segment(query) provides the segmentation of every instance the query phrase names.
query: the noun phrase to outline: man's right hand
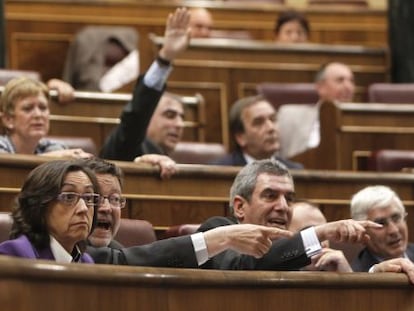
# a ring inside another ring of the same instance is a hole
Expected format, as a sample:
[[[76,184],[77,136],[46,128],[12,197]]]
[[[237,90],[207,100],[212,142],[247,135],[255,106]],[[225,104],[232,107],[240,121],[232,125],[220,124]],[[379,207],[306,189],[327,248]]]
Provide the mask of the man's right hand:
[[[190,14],[186,8],[178,8],[173,14],[169,14],[167,21],[164,37],[164,44],[159,52],[159,56],[164,59],[168,61],[173,61],[176,57],[180,53],[186,49],[189,43],[191,35],[191,30],[189,26]]]
[[[209,258],[227,249],[232,249],[240,253],[250,255],[259,258],[266,254],[272,245],[272,241],[281,238],[289,238],[294,234],[289,231],[277,228],[248,224],[234,224],[236,225],[223,226],[204,232],[204,234],[209,254]]]

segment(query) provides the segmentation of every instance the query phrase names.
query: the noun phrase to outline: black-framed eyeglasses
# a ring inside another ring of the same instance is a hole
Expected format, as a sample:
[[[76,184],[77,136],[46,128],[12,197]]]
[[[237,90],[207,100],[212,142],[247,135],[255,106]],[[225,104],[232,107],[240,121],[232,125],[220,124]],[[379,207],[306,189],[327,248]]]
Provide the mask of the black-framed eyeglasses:
[[[81,194],[74,192],[62,192],[57,196],[57,200],[64,204],[72,207],[76,205],[79,201],[81,198],[84,202],[87,207],[92,207],[96,205],[100,202],[100,195],[95,193],[85,193]]]
[[[390,223],[391,222],[396,225],[400,224],[403,220],[405,220],[408,214],[409,213],[400,214],[402,213],[395,213],[388,217],[381,218],[377,218],[372,221],[374,222],[383,226],[383,227],[387,227]]]
[[[115,193],[107,196],[100,196],[100,205],[104,203],[105,199],[107,199],[109,204],[113,207],[122,209],[123,208],[125,207],[126,203],[126,198],[119,195],[120,194]]]

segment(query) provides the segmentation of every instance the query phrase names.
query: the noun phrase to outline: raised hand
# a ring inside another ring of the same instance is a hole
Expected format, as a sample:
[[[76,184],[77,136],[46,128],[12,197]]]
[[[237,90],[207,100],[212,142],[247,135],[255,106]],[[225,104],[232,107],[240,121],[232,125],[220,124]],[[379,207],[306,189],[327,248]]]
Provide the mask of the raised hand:
[[[169,61],[173,61],[177,55],[186,49],[189,43],[191,35],[191,30],[189,26],[190,14],[186,8],[178,8],[173,14],[169,14],[167,20],[165,32],[164,37],[164,42],[163,46],[159,52],[159,56],[164,59]]]

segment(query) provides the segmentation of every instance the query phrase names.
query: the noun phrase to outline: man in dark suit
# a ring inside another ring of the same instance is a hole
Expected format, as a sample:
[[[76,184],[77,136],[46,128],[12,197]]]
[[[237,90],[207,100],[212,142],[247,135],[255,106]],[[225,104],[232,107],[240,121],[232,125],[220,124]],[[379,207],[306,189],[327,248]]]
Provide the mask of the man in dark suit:
[[[120,118],[121,122],[108,137],[100,153],[101,158],[126,161],[132,161],[137,157],[147,154],[157,154],[168,155],[181,138],[183,129],[183,105],[179,100],[178,96],[164,92],[168,77],[172,70],[172,61],[187,48],[190,39],[189,14],[186,9],[179,9],[168,17],[164,38],[164,43],[158,54],[158,56],[146,73],[139,79],[133,92],[133,98],[124,108]]]
[[[294,199],[294,186],[292,177],[286,167],[280,162],[274,159],[253,162],[243,167],[236,177],[230,191],[230,213],[233,218],[213,217],[202,224],[198,231],[203,231],[232,224],[254,224],[283,229],[288,229],[292,216],[292,203]],[[369,221],[357,222],[351,220],[341,220],[307,228],[301,231],[289,239],[282,239],[274,242],[268,253],[261,258],[257,259],[242,255],[232,250],[221,253],[205,263],[202,267],[213,269],[232,269],[281,270],[297,270],[309,264],[311,257],[321,252],[320,241],[329,240],[333,241],[352,242],[361,241],[367,238],[366,229],[377,228],[381,226]]]
[[[272,105],[262,96],[254,96],[241,99],[235,102],[231,108],[229,119],[230,129],[237,147],[234,152],[216,161],[211,164],[222,165],[243,166],[256,160],[274,158],[285,164],[288,168],[297,169],[304,168],[301,164],[297,163],[278,157],[277,154],[280,146],[279,133],[276,121],[276,111]]]
[[[124,248],[117,242],[113,240],[120,226],[121,209],[125,206],[125,200],[122,196],[122,171],[114,164],[98,158],[92,159],[80,160],[95,173],[100,187],[102,199],[98,207],[96,226],[93,232],[88,239],[89,244],[86,251],[90,254],[96,263],[145,266],[172,267],[178,267],[195,268],[204,263],[210,258],[223,251],[230,248],[253,257],[260,257],[270,249],[271,240],[282,237],[290,237],[292,233],[278,228],[269,228],[262,226],[248,225],[242,226],[231,226],[216,228],[207,232],[157,241],[147,245]]]
[[[385,268],[386,264],[389,268],[388,262],[394,265],[400,266],[400,260],[389,261],[391,259],[409,259],[412,263],[414,260],[414,244],[408,242],[408,229],[406,221],[407,214],[404,206],[397,194],[387,186],[378,185],[367,187],[361,190],[354,195],[351,202],[351,217],[356,220],[370,220],[382,225],[382,228],[368,231],[370,238],[365,244],[365,247],[351,264],[354,271],[370,271],[372,272],[393,271]],[[379,263],[383,263],[382,265],[378,266]]]

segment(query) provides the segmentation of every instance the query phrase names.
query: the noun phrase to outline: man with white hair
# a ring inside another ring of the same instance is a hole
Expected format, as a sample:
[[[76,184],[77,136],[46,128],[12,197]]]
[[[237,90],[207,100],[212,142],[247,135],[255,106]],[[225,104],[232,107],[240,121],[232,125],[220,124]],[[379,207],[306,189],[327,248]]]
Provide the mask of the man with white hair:
[[[397,194],[387,186],[379,185],[367,187],[361,190],[354,195],[351,202],[351,217],[355,220],[370,220],[383,226],[375,229],[368,230],[369,240],[365,242],[365,247],[351,265],[354,271],[387,272],[398,272],[407,271],[407,269],[413,269],[414,253],[414,244],[408,243],[408,229],[406,221],[407,213],[403,204]]]

